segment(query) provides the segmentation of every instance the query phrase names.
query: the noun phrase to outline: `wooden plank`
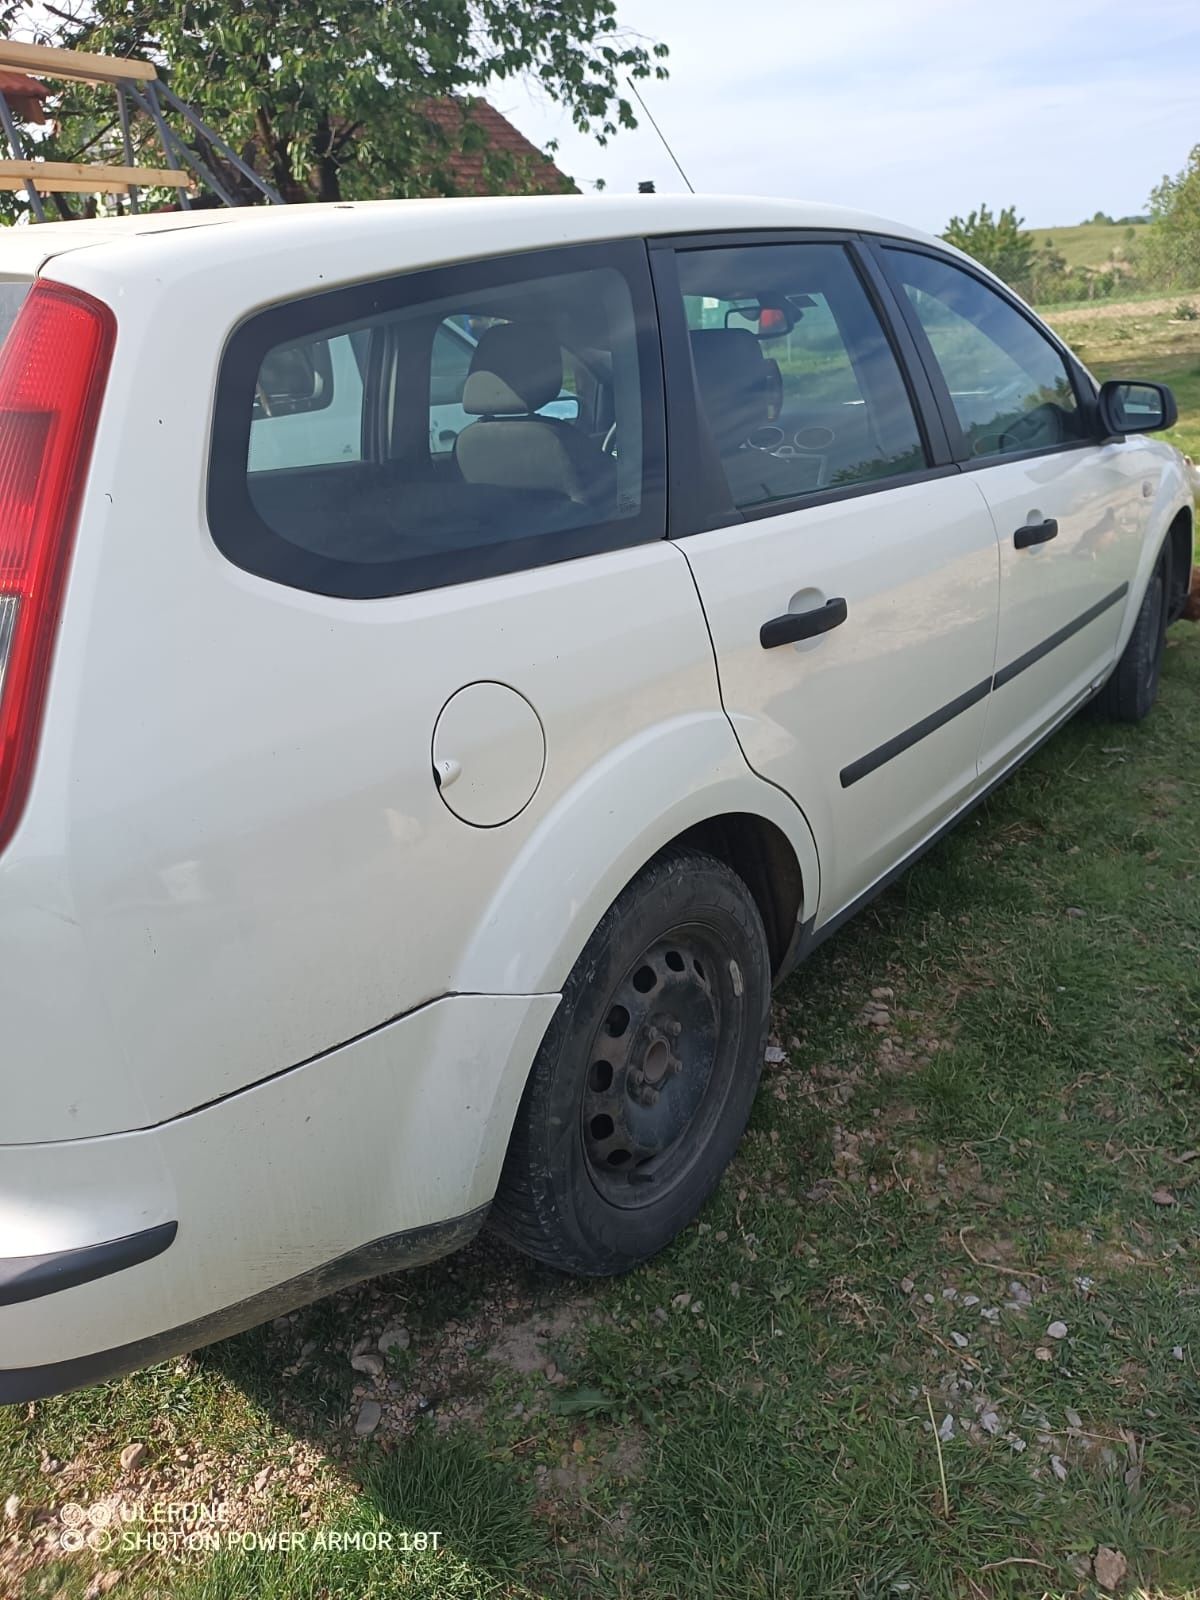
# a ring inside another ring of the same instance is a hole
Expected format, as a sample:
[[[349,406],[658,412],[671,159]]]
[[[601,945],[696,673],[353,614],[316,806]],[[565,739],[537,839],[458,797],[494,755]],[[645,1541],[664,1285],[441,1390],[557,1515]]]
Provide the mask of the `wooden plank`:
[[[153,186],[188,187],[191,181],[187,173],[174,169],[33,160],[0,160],[0,178],[25,180],[30,179],[40,188],[52,182],[70,188],[71,182],[77,182],[84,188],[103,187],[107,184]]]
[[[128,186],[107,181],[89,182],[77,179],[72,181],[52,180],[35,181],[35,188],[41,193],[98,193],[129,194]],[[0,190],[18,193],[26,193],[26,180],[18,178],[0,176]]]
[[[157,75],[153,64],[139,59],[114,57],[97,54],[9,41],[0,41],[0,66],[56,78],[95,83],[112,83],[122,79],[144,82],[156,80]]]

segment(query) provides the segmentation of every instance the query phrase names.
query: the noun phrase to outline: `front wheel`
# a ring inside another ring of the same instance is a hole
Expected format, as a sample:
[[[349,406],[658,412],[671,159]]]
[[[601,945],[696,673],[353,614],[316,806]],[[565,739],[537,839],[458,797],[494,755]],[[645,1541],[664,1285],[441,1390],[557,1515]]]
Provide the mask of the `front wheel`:
[[[746,884],[724,862],[698,851],[674,848],[652,862],[620,895],[591,937],[565,984],[562,1000],[539,1050],[520,1107],[490,1221],[495,1230],[526,1253],[560,1270],[585,1275],[618,1274],[657,1253],[693,1218],[727,1166],[745,1129],[761,1068],[770,997],[770,961],[762,918]]]
[[[1169,551],[1165,546],[1155,566],[1131,635],[1116,667],[1096,698],[1095,707],[1099,715],[1115,721],[1138,722],[1147,716],[1157,697],[1165,646],[1169,585]]]

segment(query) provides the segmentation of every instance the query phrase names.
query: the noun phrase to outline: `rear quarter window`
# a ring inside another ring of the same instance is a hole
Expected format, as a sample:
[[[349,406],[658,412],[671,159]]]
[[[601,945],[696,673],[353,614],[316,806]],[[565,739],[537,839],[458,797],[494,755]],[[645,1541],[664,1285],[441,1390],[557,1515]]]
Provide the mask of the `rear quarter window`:
[[[657,338],[644,247],[633,241],[516,256],[411,274],[294,301],[261,313],[234,331],[218,383],[208,494],[210,531],[227,558],[262,577],[309,591],[362,598],[399,594],[553,562],[662,537],[665,531],[663,408]]]

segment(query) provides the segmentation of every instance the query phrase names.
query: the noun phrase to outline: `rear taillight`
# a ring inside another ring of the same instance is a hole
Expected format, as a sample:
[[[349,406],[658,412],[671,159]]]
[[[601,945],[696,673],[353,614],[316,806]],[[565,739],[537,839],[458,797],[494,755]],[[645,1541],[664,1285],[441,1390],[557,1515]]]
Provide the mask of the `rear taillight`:
[[[117,328],[110,308],[77,290],[42,280],[33,285],[0,352],[0,850],[8,843],[24,804],[35,755],[50,664],[81,494]]]

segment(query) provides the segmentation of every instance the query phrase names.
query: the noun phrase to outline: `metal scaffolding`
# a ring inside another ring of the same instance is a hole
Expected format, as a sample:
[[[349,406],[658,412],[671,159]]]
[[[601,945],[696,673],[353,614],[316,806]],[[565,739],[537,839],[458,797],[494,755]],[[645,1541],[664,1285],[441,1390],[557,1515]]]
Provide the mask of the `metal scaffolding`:
[[[170,112],[272,204],[284,204],[281,196],[240,155],[159,79],[156,67],[150,62],[6,41],[0,43],[0,66],[36,77],[111,86],[115,92],[124,158],[124,165],[38,160],[29,154],[6,95],[0,88],[0,119],[13,159],[0,162],[0,189],[26,192],[34,219],[46,221],[43,195],[50,193],[108,193],[127,197],[132,213],[139,210],[139,189],[152,186],[176,188],[181,209],[192,208],[191,189],[197,181],[212,191],[225,206],[244,204],[167,119]],[[167,162],[164,168],[136,166],[130,113],[140,113],[151,121]]]

